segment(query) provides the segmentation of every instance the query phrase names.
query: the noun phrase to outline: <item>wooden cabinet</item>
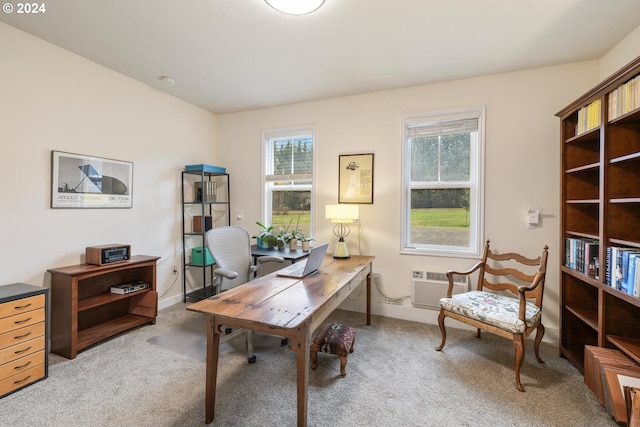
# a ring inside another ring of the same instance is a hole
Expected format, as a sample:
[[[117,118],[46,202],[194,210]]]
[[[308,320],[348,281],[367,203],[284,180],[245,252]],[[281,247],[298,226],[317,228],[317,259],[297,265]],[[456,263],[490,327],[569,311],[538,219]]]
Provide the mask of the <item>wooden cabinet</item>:
[[[48,376],[48,330],[47,326],[48,308],[48,302],[47,297],[49,290],[45,288],[23,284],[13,284],[0,287],[0,397],[16,391]]]
[[[183,272],[183,302],[190,300],[200,300],[214,295],[219,291],[215,283],[213,260],[208,257],[205,250],[205,233],[211,228],[231,224],[229,175],[227,173],[207,171],[207,166],[203,164],[200,170],[183,170],[182,175],[182,204]]]
[[[618,248],[629,253],[640,250],[640,131],[640,59],[639,57],[558,113],[561,120],[561,144],[562,148],[561,193],[561,333],[560,353],[582,371],[584,370],[584,345],[617,348],[640,364],[640,299],[631,293],[626,281],[619,285],[609,283],[616,274],[616,260],[612,258],[610,248]],[[584,250],[594,246],[598,249],[590,256]],[[599,268],[594,270],[596,255]]]
[[[51,275],[51,351],[60,355],[71,359],[75,358],[78,352],[103,340],[140,325],[156,323],[158,297],[156,290],[156,264],[158,257],[138,255],[124,261],[100,266],[85,264],[47,270]],[[115,294],[110,292],[110,286],[131,283],[141,281],[151,284],[149,288],[127,294]]]

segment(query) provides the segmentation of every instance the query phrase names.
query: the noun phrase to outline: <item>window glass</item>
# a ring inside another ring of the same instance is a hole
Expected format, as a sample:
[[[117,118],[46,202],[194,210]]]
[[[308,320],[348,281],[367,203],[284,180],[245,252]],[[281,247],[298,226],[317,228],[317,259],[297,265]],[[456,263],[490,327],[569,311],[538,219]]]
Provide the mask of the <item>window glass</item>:
[[[411,252],[442,254],[479,255],[482,229],[483,161],[483,108],[453,112],[428,114],[404,118],[404,135],[403,152],[404,160],[403,235],[403,252]]]
[[[312,211],[313,199],[313,170],[314,136],[313,129],[302,129],[295,131],[286,130],[266,132],[264,136],[264,160],[265,164],[264,189],[265,193],[262,222],[273,226],[276,233],[282,228],[290,233],[297,230],[301,231],[310,238],[313,228]]]

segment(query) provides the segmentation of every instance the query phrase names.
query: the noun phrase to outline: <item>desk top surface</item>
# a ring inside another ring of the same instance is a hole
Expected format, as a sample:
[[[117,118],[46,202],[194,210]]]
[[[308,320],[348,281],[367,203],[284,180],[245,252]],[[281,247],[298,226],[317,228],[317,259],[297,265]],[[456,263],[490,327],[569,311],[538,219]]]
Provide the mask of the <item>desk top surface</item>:
[[[217,316],[223,318],[240,320],[275,328],[294,328],[305,321],[316,312],[329,305],[329,301],[346,288],[347,294],[360,283],[371,271],[373,256],[353,256],[348,259],[335,259],[330,255],[326,255],[321,269],[302,279],[279,277],[275,272],[255,279],[249,282],[188,306],[187,309]]]

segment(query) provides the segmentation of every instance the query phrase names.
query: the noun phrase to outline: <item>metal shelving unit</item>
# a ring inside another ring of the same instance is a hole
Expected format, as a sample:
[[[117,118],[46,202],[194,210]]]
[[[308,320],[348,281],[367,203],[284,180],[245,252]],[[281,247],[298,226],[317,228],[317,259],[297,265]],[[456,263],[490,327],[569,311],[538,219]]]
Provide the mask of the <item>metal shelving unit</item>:
[[[205,249],[205,233],[210,228],[230,224],[231,219],[229,174],[208,172],[203,170],[193,171],[183,170],[182,175],[181,195],[182,209],[182,234],[183,268],[182,274],[183,286],[183,301],[204,299],[216,294],[218,291],[213,272],[214,264],[207,264]],[[193,255],[193,248],[201,254],[202,262],[194,262]],[[200,216],[200,220],[193,220]]]

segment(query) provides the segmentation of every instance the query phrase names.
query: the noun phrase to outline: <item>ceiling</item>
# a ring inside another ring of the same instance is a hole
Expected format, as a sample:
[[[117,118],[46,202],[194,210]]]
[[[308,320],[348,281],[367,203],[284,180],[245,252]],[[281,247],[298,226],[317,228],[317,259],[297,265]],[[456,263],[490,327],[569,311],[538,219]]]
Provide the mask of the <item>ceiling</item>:
[[[0,20],[104,66],[215,113],[226,113],[376,91],[600,58],[640,24],[640,0],[328,0],[316,13],[299,16],[282,15],[260,0],[54,0],[46,3],[46,12],[34,15],[0,13]],[[175,80],[174,86],[161,81],[163,75]]]

